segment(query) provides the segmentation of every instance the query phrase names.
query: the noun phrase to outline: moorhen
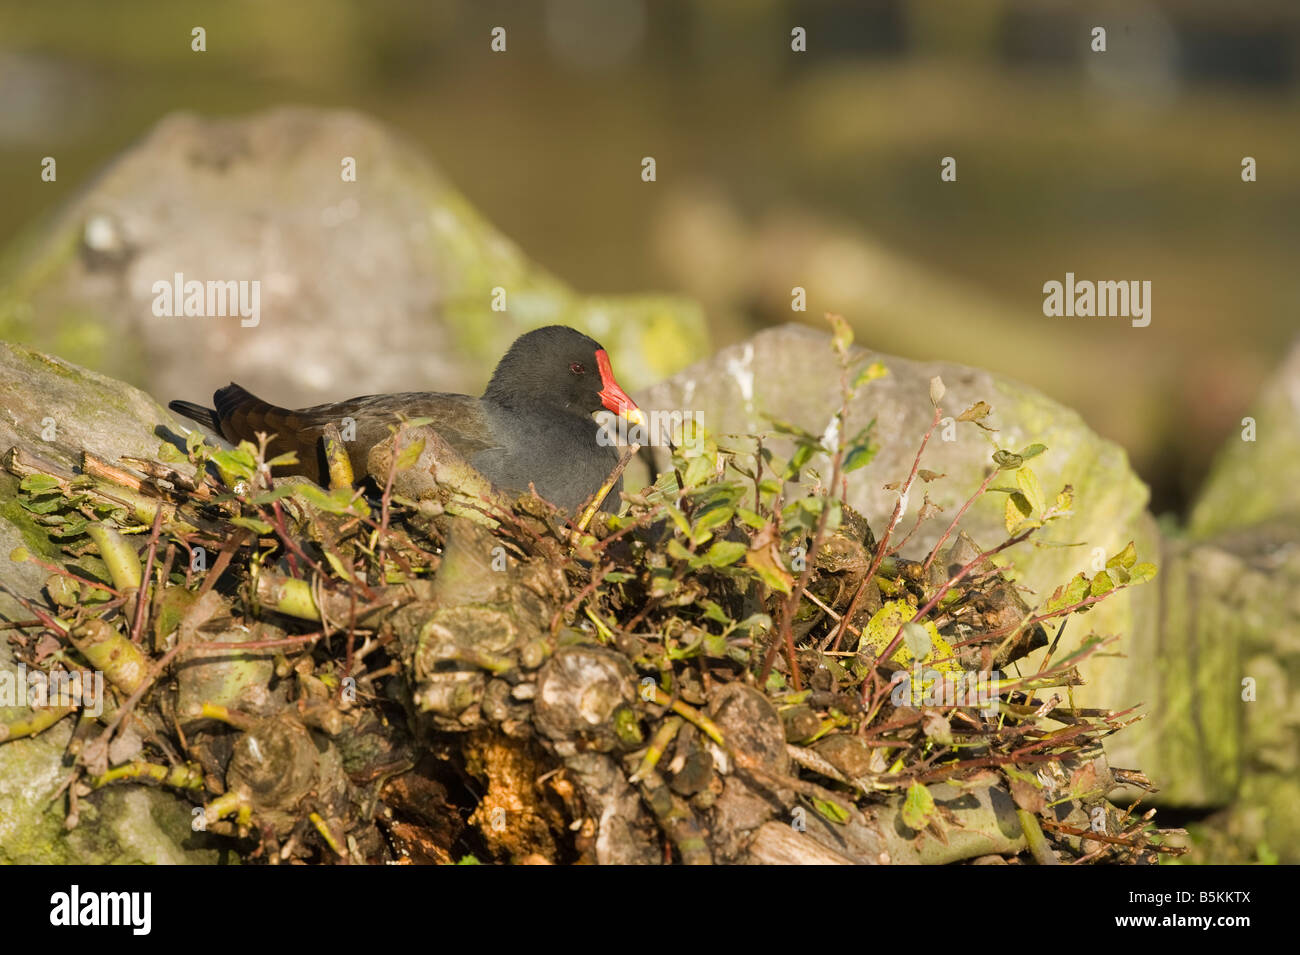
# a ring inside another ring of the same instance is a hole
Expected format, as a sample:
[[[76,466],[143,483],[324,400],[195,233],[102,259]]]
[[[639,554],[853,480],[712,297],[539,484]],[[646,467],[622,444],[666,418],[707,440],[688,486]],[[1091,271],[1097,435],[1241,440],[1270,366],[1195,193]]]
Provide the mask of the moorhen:
[[[299,463],[275,470],[321,480],[320,440],[323,426],[332,421],[342,429],[345,417],[355,421],[355,439],[346,443],[355,474],[365,474],[369,449],[389,436],[399,416],[432,418],[431,427],[498,488],[509,493],[525,493],[531,483],[543,498],[573,513],[600,488],[619,461],[618,448],[598,441],[599,428],[591,415],[603,408],[643,426],[645,417],[614,379],[608,354],[598,342],[567,326],[546,326],[520,336],[500,360],[482,397],[430,392],[415,392],[365,396],[293,411],[272,405],[233,383],[214,392],[215,410],[185,401],[170,401],[169,407],[234,443],[262,432],[275,435],[267,455],[296,451]],[[606,509],[618,507],[621,477],[603,503]]]

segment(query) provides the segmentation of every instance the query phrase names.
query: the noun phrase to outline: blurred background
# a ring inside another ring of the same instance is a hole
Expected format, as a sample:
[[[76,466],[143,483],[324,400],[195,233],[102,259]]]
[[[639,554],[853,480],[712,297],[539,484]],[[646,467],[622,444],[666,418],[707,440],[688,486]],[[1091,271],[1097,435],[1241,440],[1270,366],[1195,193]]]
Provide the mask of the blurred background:
[[[357,108],[391,125],[440,166],[465,197],[532,258],[581,291],[600,294],[657,290],[690,296],[704,305],[713,347],[739,340],[759,327],[841,311],[858,325],[860,342],[890,353],[976,364],[1025,381],[1078,410],[1096,431],[1123,444],[1152,490],[1155,512],[1179,514],[1295,332],[1300,291],[1300,5],[1290,0],[1079,3],[1019,0],[857,0],[843,3],[769,0],[586,0],[391,2],[230,0],[214,3],[71,0],[40,4],[0,1],[0,246],[68,200],[111,158],[175,109],[231,116],[286,103]],[[1139,330],[1122,319],[1044,318],[1042,284],[1070,271],[1081,279],[1151,281],[1152,324]],[[32,170],[57,151],[59,182],[42,184]],[[507,27],[507,55],[490,52],[492,27]],[[807,312],[790,311],[793,285],[808,289]],[[208,52],[190,52],[193,26],[206,27]],[[657,183],[639,179],[644,155],[657,158]],[[939,181],[943,156],[957,159],[957,182]],[[1258,182],[1241,181],[1242,157],[1257,159]],[[1092,27],[1107,28],[1107,52],[1091,51]],[[791,52],[792,28],[807,30],[807,53]]]

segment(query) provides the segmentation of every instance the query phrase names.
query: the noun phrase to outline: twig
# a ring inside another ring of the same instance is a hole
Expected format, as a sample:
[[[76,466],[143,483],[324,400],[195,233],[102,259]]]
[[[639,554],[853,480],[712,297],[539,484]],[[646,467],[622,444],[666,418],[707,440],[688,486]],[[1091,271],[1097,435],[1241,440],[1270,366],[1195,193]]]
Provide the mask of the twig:
[[[730,751],[720,730],[710,718],[687,704],[666,694],[656,686],[654,702],[658,705],[667,707],[694,725],[713,741],[725,750]]]
[[[921,458],[931,436],[941,420],[942,412],[941,407],[936,404],[933,420],[922,441],[914,458],[910,474],[900,494],[889,522],[877,547],[877,551],[872,563],[863,579],[856,590],[838,628],[831,649],[838,650],[847,624],[854,616],[861,598],[867,587],[874,579],[875,575],[888,551],[888,541],[900,518],[916,476]]]
[[[1007,540],[998,546],[980,554],[965,565],[939,589],[929,602],[920,608],[908,622],[915,622],[920,620],[934,608],[951,589],[958,583],[977,565],[992,555],[1023,541],[1038,528],[1032,527],[1021,534]],[[902,642],[904,630],[907,624],[903,623],[899,628],[893,639],[877,658],[877,667],[884,661],[889,660]]]
[[[108,725],[95,742],[106,745],[126,717],[179,652],[183,645],[178,643],[164,654],[151,668],[148,674],[132,694],[117,710]]]
[[[994,477],[1001,472],[999,468],[994,468],[981,484],[979,488],[969,497],[956,514],[948,527],[930,552],[922,566],[922,579],[933,562],[937,557],[942,547],[968,509],[987,489]]]
[[[202,597],[212,588],[230,563],[234,554],[242,545],[245,539],[250,532],[243,529],[237,529],[222,547],[212,567],[206,573],[196,597]]]
[[[1038,864],[1043,865],[1059,865],[1060,863],[1048,844],[1036,817],[1025,810],[1017,808],[1016,813],[1031,853]]]
[[[131,636],[132,643],[139,645],[147,607],[147,597],[149,593],[152,574],[161,525],[162,511],[160,507],[155,511],[151,529],[146,561],[137,598]]]
[[[637,444],[632,444],[625,450],[616,466],[598,490],[582,513],[575,527],[580,532],[584,532],[606,497],[620,478],[631,459],[639,451],[641,446]]]

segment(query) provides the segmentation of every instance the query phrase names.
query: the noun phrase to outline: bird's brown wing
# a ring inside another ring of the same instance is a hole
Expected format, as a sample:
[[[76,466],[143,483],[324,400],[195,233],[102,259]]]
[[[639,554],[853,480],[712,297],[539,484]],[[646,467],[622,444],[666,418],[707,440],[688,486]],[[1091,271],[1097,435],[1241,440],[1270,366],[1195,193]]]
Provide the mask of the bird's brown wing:
[[[461,395],[422,392],[364,396],[345,401],[292,410],[272,405],[233,383],[215,393],[216,417],[222,436],[233,443],[244,440],[256,441],[258,431],[276,436],[268,446],[268,456],[294,451],[299,464],[277,469],[278,473],[300,473],[320,482],[323,469],[320,440],[324,426],[332,421],[342,431],[356,477],[366,475],[366,459],[371,448],[391,435],[390,425],[396,425],[401,418],[432,418],[431,427],[465,458],[493,445],[491,430],[477,398]]]

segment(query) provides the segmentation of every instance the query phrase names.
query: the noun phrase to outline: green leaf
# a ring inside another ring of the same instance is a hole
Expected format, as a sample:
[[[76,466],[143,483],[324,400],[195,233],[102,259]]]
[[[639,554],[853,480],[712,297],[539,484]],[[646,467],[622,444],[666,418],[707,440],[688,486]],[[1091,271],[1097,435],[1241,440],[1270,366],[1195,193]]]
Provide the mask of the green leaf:
[[[703,638],[702,645],[704,653],[710,657],[721,659],[728,657],[729,648],[725,635],[709,633]]]
[[[395,467],[398,472],[409,470],[417,462],[425,447],[425,440],[422,436],[402,447],[397,457]]]
[[[691,529],[689,522],[681,510],[671,504],[666,503],[662,505],[663,509],[671,519],[679,532],[685,536],[689,537]]]
[[[25,491],[33,493],[47,492],[60,489],[60,482],[55,478],[49,475],[38,473],[26,475],[20,482],[20,488]]]
[[[686,499],[692,502],[701,511],[707,508],[717,506],[731,506],[745,496],[746,489],[734,483],[724,481],[693,488],[685,492]]]
[[[299,463],[297,455],[295,451],[289,451],[276,456],[271,459],[267,462],[268,467],[284,467],[297,465]]]
[[[354,582],[354,578],[338,555],[331,550],[325,550],[325,556],[330,565],[338,576],[350,583]]]
[[[1024,460],[1019,455],[1009,451],[998,449],[992,456],[994,462],[1000,470],[1007,470],[1020,467]]]
[[[656,569],[652,571],[650,595],[654,597],[666,597],[678,591],[681,586],[680,582],[672,578],[669,572],[665,569]]]
[[[681,428],[675,428],[672,437],[676,449],[675,454],[687,459],[699,456],[706,456],[713,462],[716,457],[717,446],[704,427],[694,418],[681,421]]]
[[[1130,572],[1131,582],[1135,584],[1145,582],[1154,578],[1157,573],[1157,567],[1154,563],[1148,562],[1143,562],[1135,565]]]
[[[846,473],[856,470],[870,463],[879,451],[879,447],[867,442],[867,443],[854,445],[847,450],[842,466],[842,471]]]
[[[42,497],[38,499],[22,498],[19,503],[26,510],[35,514],[48,514],[60,509],[64,503],[62,497],[54,496],[52,497]]]
[[[1032,513],[1043,513],[1044,503],[1041,488],[1035,474],[1027,467],[1022,466],[1016,473],[1017,485],[1030,506]]]
[[[747,551],[745,557],[746,562],[759,576],[770,589],[785,594],[791,594],[794,579],[781,563],[773,556],[775,548],[768,546]]]
[[[667,549],[668,555],[677,560],[690,560],[693,556],[689,550],[677,538],[673,538],[668,541]]]
[[[929,654],[932,647],[932,639],[926,628],[917,622],[909,621],[902,628],[904,642],[915,660],[924,660]]]
[[[705,555],[705,562],[712,567],[718,567],[729,566],[742,558],[747,551],[747,545],[741,542],[723,540],[714,543]]]
[[[62,538],[69,538],[77,536],[83,533],[90,522],[83,518],[67,522],[67,523],[51,532],[51,536]]]
[[[785,473],[789,479],[795,479],[811,459],[821,448],[820,443],[815,441],[811,443],[800,442],[797,447],[786,468]]]
[[[1015,781],[1022,782],[1041,788],[1042,784],[1033,773],[1027,772],[1012,764],[1009,763],[1002,766],[1002,770],[1009,780],[1015,782]]]
[[[241,442],[240,446],[231,450],[220,450],[213,454],[211,459],[220,472],[227,486],[232,487],[240,480],[251,480],[256,463],[255,456],[247,442]]]
[[[263,492],[250,499],[250,503],[259,506],[269,504],[293,495],[297,489],[297,485],[284,483],[279,485],[271,490]]]
[[[693,527],[693,532],[696,538],[730,521],[734,515],[734,509],[728,506],[711,507],[697,515]]]
[[[773,431],[779,434],[787,434],[815,445],[819,442],[819,438],[803,428],[783,420],[764,415],[771,424]]]
[[[296,486],[295,496],[318,509],[334,514],[357,513],[364,516],[370,512],[364,500],[359,498],[355,502],[351,501],[355,493],[351,487],[338,488],[328,492],[314,485],[302,484]]]
[[[1041,454],[1047,450],[1046,446],[1040,443],[1035,443],[1026,447],[1020,451],[1018,456],[1023,460],[1028,460]]]
[[[705,611],[704,618],[724,624],[730,624],[731,620],[719,604],[712,600],[705,598],[699,601],[699,606],[703,607]]]
[[[1108,593],[1114,589],[1114,584],[1110,576],[1105,571],[1101,571],[1092,579],[1089,596],[1099,596]]]
[[[1010,494],[1009,499],[1019,513],[1025,517],[1030,517],[1033,511],[1033,507],[1026,495],[1019,491],[1015,491]]]
[[[747,617],[736,625],[736,629],[745,632],[756,630],[770,631],[773,625],[771,617],[765,613],[756,613]]]
[[[259,519],[241,516],[230,518],[230,523],[236,526],[250,530],[260,535],[270,535],[274,530],[271,524]]]
[[[1125,548],[1110,558],[1106,563],[1107,568],[1122,567],[1126,569],[1133,567],[1136,562],[1136,550],[1134,541],[1130,540]]]
[[[1044,605],[1045,611],[1050,613],[1068,606],[1073,606],[1088,596],[1090,584],[1084,573],[1077,573],[1064,588],[1058,588]]]
[[[782,511],[782,520],[785,531],[810,531],[814,528],[821,511],[824,499],[817,497],[805,497],[796,499],[785,506]]]
[[[187,463],[189,459],[187,455],[174,445],[169,443],[164,443],[159,446],[157,454],[158,459],[162,462],[172,464]]]
[[[813,806],[822,817],[833,823],[840,825],[846,824],[851,817],[847,810],[837,803],[815,797],[811,798]]]
[[[874,361],[863,367],[853,379],[852,386],[854,390],[869,382],[887,376],[889,372],[885,365],[878,361]]]
[[[846,352],[854,340],[854,333],[852,328],[843,316],[835,313],[827,313],[827,319],[832,327],[832,344],[836,351],[842,354]]]
[[[907,827],[919,831],[923,830],[928,826],[935,811],[935,804],[932,796],[927,788],[917,781],[909,786],[901,814],[902,820]]]

